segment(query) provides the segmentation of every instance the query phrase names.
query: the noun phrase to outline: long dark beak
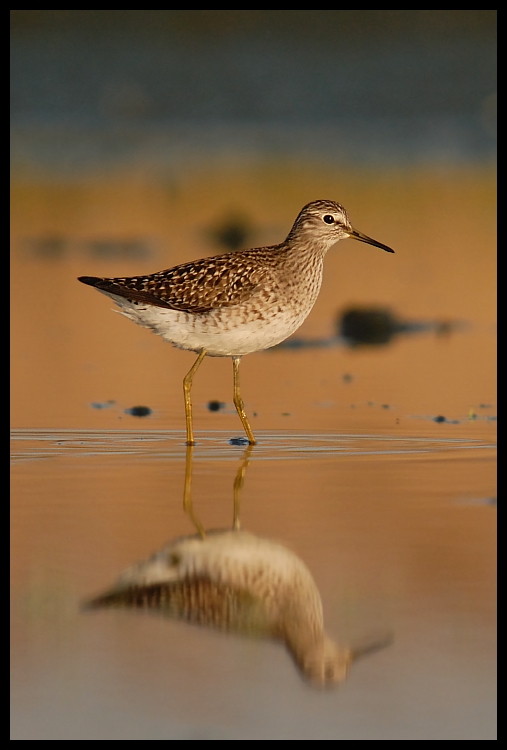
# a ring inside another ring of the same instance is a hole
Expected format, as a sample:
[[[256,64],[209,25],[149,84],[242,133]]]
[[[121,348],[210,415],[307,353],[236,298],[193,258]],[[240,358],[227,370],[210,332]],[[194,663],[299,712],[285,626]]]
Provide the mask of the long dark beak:
[[[394,250],[387,246],[354,229],[349,233],[349,237],[377,247],[385,251],[390,253],[394,253]]]

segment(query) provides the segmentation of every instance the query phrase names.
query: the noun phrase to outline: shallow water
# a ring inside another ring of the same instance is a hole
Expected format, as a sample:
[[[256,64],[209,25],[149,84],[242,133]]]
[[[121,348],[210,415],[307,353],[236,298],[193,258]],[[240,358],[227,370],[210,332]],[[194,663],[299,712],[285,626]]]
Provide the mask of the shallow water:
[[[12,197],[12,731],[14,739],[495,739],[496,378],[494,173],[486,167],[367,174],[261,161],[254,168],[242,166],[160,175],[147,171],[73,179],[14,174]],[[358,229],[395,248],[395,255],[346,241],[329,251],[320,298],[297,338],[328,341],[329,347],[282,348],[245,357],[241,365],[242,393],[258,444],[249,452],[229,440],[243,435],[232,401],[231,361],[206,358],[194,381],[193,515],[204,530],[231,528],[235,511],[244,530],[287,547],[307,566],[321,595],[326,632],[343,647],[384,640],[386,646],[353,663],[344,684],[323,690],[305,682],[283,644],[265,638],[230,635],[149,612],[118,610],[84,611],[83,603],[108,589],[124,570],[176,538],[197,530],[183,503],[188,470],[181,382],[195,355],[178,351],[111,311],[111,301],[76,282],[78,274],[123,275],[153,271],[218,251],[208,231],[235,210],[242,210],[252,223],[247,245],[280,241],[303,203],[318,197],[336,198],[346,205]],[[349,348],[337,336],[337,320],[349,304],[388,307],[402,320],[430,322],[420,333],[397,335],[388,345]],[[132,416],[135,406],[147,407],[144,417]],[[211,400],[225,405],[216,412],[208,409]]]
[[[19,738],[133,739],[212,738],[424,739],[493,738],[495,694],[495,568],[494,445],[483,438],[398,437],[393,434],[373,435],[259,433],[259,446],[252,450],[239,510],[242,527],[260,537],[277,540],[296,553],[311,571],[322,597],[326,630],[343,646],[391,634],[392,644],[354,664],[344,685],[322,692],[303,682],[282,644],[233,636],[151,615],[127,611],[82,612],[83,601],[110,586],[122,570],[173,538],[196,531],[182,507],[185,455],[181,431],[17,431],[13,432],[13,729]],[[207,529],[232,526],[233,483],[245,449],[227,446],[228,433],[213,432],[202,434],[194,456],[193,504],[196,516]]]

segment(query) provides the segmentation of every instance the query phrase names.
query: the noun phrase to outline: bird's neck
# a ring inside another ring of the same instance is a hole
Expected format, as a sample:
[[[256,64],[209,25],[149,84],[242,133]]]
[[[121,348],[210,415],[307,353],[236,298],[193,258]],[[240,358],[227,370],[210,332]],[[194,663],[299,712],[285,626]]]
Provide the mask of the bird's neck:
[[[320,598],[313,594],[308,601],[298,603],[288,607],[282,620],[282,631],[281,636],[286,646],[303,670],[309,655],[318,650],[324,643],[327,637],[324,631],[322,609]]]
[[[328,244],[310,239],[305,239],[299,242],[290,241],[290,234],[288,240],[281,246],[281,250],[285,263],[286,267],[294,268],[300,274],[305,269],[314,269],[314,271],[320,273],[322,268],[323,259],[328,249]]]

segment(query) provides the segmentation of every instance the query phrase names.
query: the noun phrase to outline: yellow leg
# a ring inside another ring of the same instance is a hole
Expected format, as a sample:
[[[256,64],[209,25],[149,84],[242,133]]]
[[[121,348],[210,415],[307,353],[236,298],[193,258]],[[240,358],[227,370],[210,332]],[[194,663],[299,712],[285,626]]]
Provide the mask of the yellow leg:
[[[193,510],[193,506],[191,493],[192,475],[192,469],[193,447],[189,446],[188,445],[186,453],[186,465],[184,491],[183,504],[184,511],[188,514],[201,537],[204,539],[206,535],[205,531],[202,525],[195,515]]]
[[[240,505],[240,497],[249,460],[253,450],[252,446],[249,445],[246,449],[240,466],[237,473],[234,481],[233,502],[233,529],[238,530],[240,529],[240,521],[239,517]]]
[[[250,445],[254,445],[257,444],[249,424],[244,408],[244,404],[240,394],[239,373],[239,369],[240,357],[232,357],[233,362],[234,384],[234,404],[235,406],[244,428]]]
[[[193,377],[203,360],[206,354],[206,350],[202,350],[194,364],[183,380],[183,385],[185,405],[187,441],[186,445],[191,446],[195,444],[192,425],[192,415],[191,390]]]

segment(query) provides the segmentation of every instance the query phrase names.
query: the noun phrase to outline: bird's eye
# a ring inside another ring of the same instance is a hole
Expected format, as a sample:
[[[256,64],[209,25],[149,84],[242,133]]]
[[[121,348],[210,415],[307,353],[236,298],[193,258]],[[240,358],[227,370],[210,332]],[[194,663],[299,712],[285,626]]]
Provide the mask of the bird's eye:
[[[331,215],[326,215],[323,217],[323,221],[329,225],[334,223],[334,217]]]

